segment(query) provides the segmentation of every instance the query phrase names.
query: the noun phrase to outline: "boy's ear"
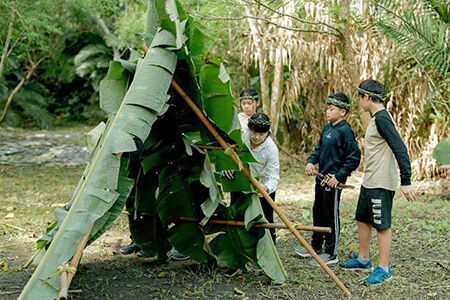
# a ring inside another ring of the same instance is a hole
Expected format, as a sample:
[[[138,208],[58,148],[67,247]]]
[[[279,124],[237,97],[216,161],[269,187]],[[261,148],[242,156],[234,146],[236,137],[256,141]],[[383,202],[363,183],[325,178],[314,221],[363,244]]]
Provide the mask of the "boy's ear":
[[[340,113],[341,117],[342,117],[346,116],[347,112],[346,110],[342,108]]]

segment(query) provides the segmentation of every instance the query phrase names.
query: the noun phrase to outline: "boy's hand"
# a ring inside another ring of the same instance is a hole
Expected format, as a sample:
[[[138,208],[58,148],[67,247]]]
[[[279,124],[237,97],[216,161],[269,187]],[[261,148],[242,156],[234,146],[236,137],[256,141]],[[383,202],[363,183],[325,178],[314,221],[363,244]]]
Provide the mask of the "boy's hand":
[[[267,186],[260,184],[263,189],[268,193],[269,193],[269,190]],[[261,192],[260,193],[259,189],[257,193],[260,194]]]
[[[337,181],[334,174],[328,174],[326,177],[326,181],[324,182],[328,183],[326,184],[333,188],[337,188],[339,184],[339,181]]]
[[[401,192],[404,197],[409,201],[412,202],[416,200],[417,198],[417,194],[413,186],[412,185],[408,185],[406,186],[401,186]]]
[[[305,169],[305,175],[310,176],[315,176],[317,175],[317,171],[315,169],[313,164],[311,163],[307,163]]]
[[[221,172],[221,176],[224,177],[225,177],[230,180],[234,179],[234,170],[224,170]]]

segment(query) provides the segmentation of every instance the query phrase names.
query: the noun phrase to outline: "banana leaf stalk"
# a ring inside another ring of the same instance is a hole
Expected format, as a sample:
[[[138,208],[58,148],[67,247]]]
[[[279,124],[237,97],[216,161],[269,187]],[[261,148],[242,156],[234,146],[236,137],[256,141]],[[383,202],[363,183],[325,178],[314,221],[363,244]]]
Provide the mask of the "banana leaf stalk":
[[[245,222],[239,221],[224,220],[214,219],[210,219],[206,224],[210,223],[211,224],[217,224],[233,226],[246,227]],[[295,228],[298,230],[319,232],[328,233],[332,231],[330,227],[307,226],[299,225],[295,225]],[[260,224],[256,224],[252,227],[261,228],[289,229],[286,225],[279,223],[264,223]],[[194,218],[184,217],[180,217],[179,221],[196,222],[200,222],[201,220]],[[157,214],[143,213],[138,214],[138,216],[147,217],[158,218]],[[133,215],[135,214],[126,211],[122,211],[122,214],[129,215]]]
[[[244,174],[263,196],[265,199],[274,210],[284,223],[312,256],[333,280],[342,291],[347,295],[352,295],[349,291],[336,276],[329,267],[325,264],[308,243],[300,234],[290,221],[286,218],[266,191],[250,173],[248,169],[243,166],[238,156],[233,152],[230,156],[235,163],[237,164]],[[197,106],[176,82],[172,78],[171,86],[176,90],[198,117],[227,153],[230,149],[230,145],[224,140]],[[142,46],[141,49],[145,50],[146,46]]]

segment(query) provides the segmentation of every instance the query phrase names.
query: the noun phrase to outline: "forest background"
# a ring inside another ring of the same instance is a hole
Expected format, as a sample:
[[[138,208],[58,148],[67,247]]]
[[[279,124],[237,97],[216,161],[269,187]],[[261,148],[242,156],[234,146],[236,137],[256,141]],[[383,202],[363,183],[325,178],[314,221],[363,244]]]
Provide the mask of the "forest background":
[[[273,119],[273,134],[281,150],[291,155],[311,152],[325,123],[326,96],[342,90],[353,99],[355,106],[348,118],[361,145],[368,114],[363,114],[358,105],[356,87],[362,79],[372,78],[384,82],[390,95],[386,103],[410,152],[414,172],[418,179],[436,176],[440,172],[431,153],[439,141],[447,137],[450,127],[450,52],[448,44],[450,40],[450,5],[441,0],[366,1],[334,0],[291,1],[283,0],[186,0],[181,2],[189,14],[202,22],[216,42],[210,57],[225,59],[232,84],[232,91],[236,98],[244,87],[253,87],[261,94],[262,110]],[[0,127],[48,128],[81,124],[96,124],[106,117],[99,107],[98,89],[100,80],[105,77],[110,60],[134,60],[140,55],[137,50],[143,41],[147,1],[114,0],[58,1],[54,0],[28,1],[3,0],[0,4]]]

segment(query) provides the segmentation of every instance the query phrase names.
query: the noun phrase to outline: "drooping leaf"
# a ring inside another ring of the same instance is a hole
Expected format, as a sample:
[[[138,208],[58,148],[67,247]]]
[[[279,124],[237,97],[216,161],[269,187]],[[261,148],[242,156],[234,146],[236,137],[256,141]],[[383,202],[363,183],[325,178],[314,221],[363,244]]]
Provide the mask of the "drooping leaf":
[[[120,106],[122,102],[127,90],[128,74],[126,70],[120,62],[112,61],[111,60],[109,69],[106,78],[100,82],[99,90],[100,100],[100,108],[104,111],[109,114],[116,113]]]
[[[433,158],[437,161],[442,165],[450,165],[450,137],[449,137],[444,140],[443,140],[437,145],[433,151]]]
[[[102,146],[95,154],[92,160],[92,165],[86,178],[71,206],[70,210],[60,227],[42,260],[20,296],[21,299],[47,299],[56,297],[60,284],[59,275],[45,282],[45,279],[55,273],[59,265],[66,263],[72,256],[76,247],[93,222],[102,217],[114,204],[120,195],[117,191],[120,165],[119,157],[115,153],[132,152],[135,148],[132,135],[122,130],[126,124],[140,120],[149,130],[157,115],[163,107],[172,74],[176,64],[177,56],[170,51],[162,49],[151,48],[140,66],[120,108],[103,141]],[[160,87],[158,93],[161,97],[146,94],[149,80]],[[162,92],[164,88],[166,92]]]

